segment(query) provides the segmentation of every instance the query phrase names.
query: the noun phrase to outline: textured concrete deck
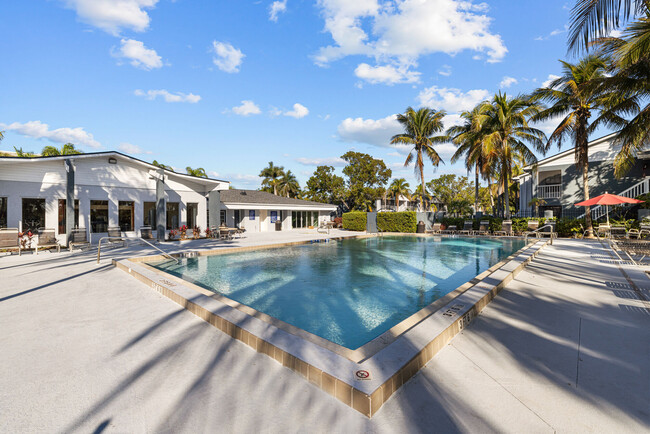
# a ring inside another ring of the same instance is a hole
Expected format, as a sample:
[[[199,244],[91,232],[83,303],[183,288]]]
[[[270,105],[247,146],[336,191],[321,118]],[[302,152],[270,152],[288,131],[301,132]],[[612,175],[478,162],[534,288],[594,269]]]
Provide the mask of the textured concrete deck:
[[[511,432],[638,432],[650,430],[650,304],[638,298],[650,296],[650,280],[636,268],[622,265],[641,292],[635,290],[599,243],[560,240],[549,246],[458,336],[387,402],[370,421],[269,358],[232,339],[109,264],[109,258],[134,253],[114,249],[96,266],[93,254],[43,254],[0,258],[0,432],[102,431],[109,432],[360,432],[488,431]],[[266,243],[278,238],[244,238],[240,243]]]

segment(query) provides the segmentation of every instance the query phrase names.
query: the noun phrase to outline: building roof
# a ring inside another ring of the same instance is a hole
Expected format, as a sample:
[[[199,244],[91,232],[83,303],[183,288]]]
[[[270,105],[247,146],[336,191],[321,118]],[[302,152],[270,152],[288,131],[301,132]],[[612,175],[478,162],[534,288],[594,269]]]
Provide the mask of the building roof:
[[[227,204],[231,203],[244,204],[258,204],[279,205],[292,206],[290,205],[305,207],[303,206],[317,207],[327,209],[337,208],[334,205],[311,201],[284,197],[257,190],[230,189],[220,191],[220,199],[222,203]]]
[[[73,159],[79,159],[103,157],[108,157],[112,156],[130,160],[151,170],[158,170],[162,168],[147,162],[120,152],[114,151],[103,151],[69,155],[51,156],[19,157],[4,157],[0,156],[0,162],[27,162],[50,161]],[[228,181],[211,178],[207,178],[197,177],[164,169],[165,175],[170,175],[175,176],[203,184],[211,184],[225,182],[230,182]]]

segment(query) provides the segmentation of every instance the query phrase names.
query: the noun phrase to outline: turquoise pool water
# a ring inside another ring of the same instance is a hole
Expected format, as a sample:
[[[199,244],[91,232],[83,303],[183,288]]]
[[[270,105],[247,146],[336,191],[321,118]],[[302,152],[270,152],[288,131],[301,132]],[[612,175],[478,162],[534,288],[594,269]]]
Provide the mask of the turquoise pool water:
[[[384,236],[375,238],[355,239],[282,248],[183,259],[180,264],[167,262],[149,264],[157,268],[182,278],[189,278],[196,284],[350,349],[355,349],[370,341],[422,308],[438,299],[523,247],[524,240],[509,239]]]

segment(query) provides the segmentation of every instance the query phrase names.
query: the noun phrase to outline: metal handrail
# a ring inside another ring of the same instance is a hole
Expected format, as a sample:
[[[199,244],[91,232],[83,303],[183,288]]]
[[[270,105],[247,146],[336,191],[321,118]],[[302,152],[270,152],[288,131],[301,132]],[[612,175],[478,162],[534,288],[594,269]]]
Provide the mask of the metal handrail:
[[[108,237],[103,237],[99,239],[98,245],[97,258],[97,264],[101,263],[100,262],[101,242],[106,239],[114,239],[112,240],[118,239],[123,241],[134,240],[139,240],[143,242],[158,251],[164,256],[175,261],[178,265],[180,262],[178,259],[172,256],[161,249],[157,247],[143,238],[139,237],[128,238],[126,237],[116,237],[106,236]]]
[[[547,227],[551,229],[550,236],[550,243],[552,246],[553,242],[553,238],[556,233],[556,232],[551,231],[554,229],[553,225],[545,225],[543,226],[538,228],[532,231],[527,231],[524,238],[526,243],[528,237],[531,233],[535,233],[537,238],[537,236],[541,230]]]

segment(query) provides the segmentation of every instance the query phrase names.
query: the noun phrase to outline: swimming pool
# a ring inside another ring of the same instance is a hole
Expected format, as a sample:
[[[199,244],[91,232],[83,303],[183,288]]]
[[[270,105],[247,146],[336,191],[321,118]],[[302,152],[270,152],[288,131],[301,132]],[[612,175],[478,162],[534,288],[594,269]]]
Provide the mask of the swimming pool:
[[[181,259],[180,264],[165,262],[149,262],[151,266],[194,283],[320,337],[350,349],[359,348],[426,306],[442,297],[523,247],[526,243],[521,239],[429,237],[403,236],[382,236],[226,254]]]

